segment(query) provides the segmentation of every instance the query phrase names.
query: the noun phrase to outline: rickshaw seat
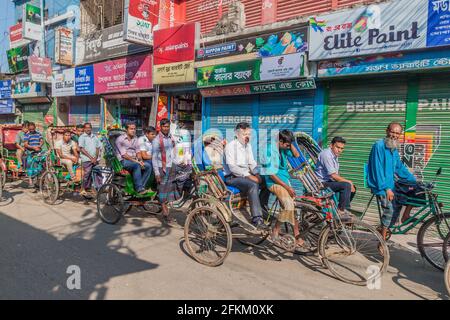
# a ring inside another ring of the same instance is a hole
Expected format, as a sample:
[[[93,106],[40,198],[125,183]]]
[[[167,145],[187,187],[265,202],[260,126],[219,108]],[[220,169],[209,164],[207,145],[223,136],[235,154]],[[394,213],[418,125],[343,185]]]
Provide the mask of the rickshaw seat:
[[[231,186],[227,185],[227,189],[230,191],[235,195],[240,193],[240,190],[238,188]],[[217,170],[218,174],[223,181],[225,182],[225,178],[223,170]]]

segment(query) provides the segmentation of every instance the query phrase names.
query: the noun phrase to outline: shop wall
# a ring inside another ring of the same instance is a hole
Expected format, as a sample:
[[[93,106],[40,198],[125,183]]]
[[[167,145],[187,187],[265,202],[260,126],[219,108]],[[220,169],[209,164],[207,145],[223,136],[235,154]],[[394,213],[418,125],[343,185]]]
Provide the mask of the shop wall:
[[[73,125],[82,124],[86,122],[91,122],[94,130],[95,131],[99,130],[100,126],[100,98],[97,96],[80,96],[78,97],[72,97],[70,103],[69,121],[68,125]]]
[[[450,203],[450,168],[448,160],[450,156],[450,73],[434,74],[410,77],[392,76],[384,79],[364,78],[357,80],[334,80],[329,89],[329,102],[325,112],[325,135],[328,142],[335,136],[343,136],[348,141],[344,152],[340,159],[341,169],[341,174],[354,182],[358,190],[352,205],[353,209],[362,212],[365,208],[371,196],[370,190],[365,187],[364,165],[367,163],[371,147],[375,141],[385,137],[386,126],[392,121],[398,121],[405,125],[406,137],[402,142],[401,155],[404,162],[419,179],[428,182],[434,179],[435,174],[439,167],[443,167],[443,174],[439,178],[436,190],[444,203]],[[369,222],[375,224],[379,221],[377,208],[375,200],[370,207],[365,219]],[[413,149],[405,148],[405,143],[412,144]]]
[[[252,27],[268,23],[287,20],[301,16],[307,16],[313,13],[319,13],[342,8],[357,4],[375,2],[368,0],[279,0],[240,0],[245,5],[246,27]],[[230,0],[190,0],[186,2],[186,20],[189,22],[201,22],[201,32],[206,33],[212,30],[223,13],[227,12]]]

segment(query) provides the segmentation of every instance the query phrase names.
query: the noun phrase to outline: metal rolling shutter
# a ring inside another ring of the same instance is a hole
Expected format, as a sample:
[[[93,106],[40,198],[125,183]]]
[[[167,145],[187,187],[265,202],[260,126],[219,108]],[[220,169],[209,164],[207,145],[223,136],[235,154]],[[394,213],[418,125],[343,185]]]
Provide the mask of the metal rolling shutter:
[[[274,129],[280,130],[287,129],[294,131],[302,131],[312,135],[314,119],[314,90],[289,93],[263,94],[259,96],[258,124],[260,144],[258,149],[260,154],[266,151],[272,141],[264,134],[270,135],[270,131]],[[300,192],[304,189],[298,180],[292,180],[291,182],[294,189]],[[267,129],[267,132],[260,130]]]
[[[53,110],[52,111],[51,105],[45,104],[27,104],[23,106],[23,121],[27,121],[35,123],[38,130],[42,132],[47,125],[45,123],[45,116],[47,115],[51,115]]]
[[[346,148],[340,160],[340,172],[344,177],[353,181],[357,188],[357,194],[352,204],[352,209],[362,211],[366,206],[371,196],[370,190],[364,187],[364,166],[367,162],[371,147],[375,141],[384,137],[387,124],[392,121],[405,122],[407,89],[406,79],[396,77],[388,81],[380,79],[344,81],[334,81],[330,90],[328,113],[327,139],[329,143],[334,136],[343,136],[347,141]],[[378,213],[375,200],[366,215],[365,220],[374,224],[379,222]]]
[[[450,207],[450,167],[449,163],[450,155],[450,73],[441,75],[437,74],[421,77],[419,85],[419,100],[417,117],[416,138],[414,162],[414,168],[418,175],[423,177],[424,181],[430,181],[434,179],[435,174],[439,167],[443,167],[443,173],[438,179],[436,191],[438,192],[440,201],[444,202],[445,208]]]
[[[209,121],[207,128],[210,129],[217,129],[221,131],[224,138],[225,138],[229,141],[233,139],[234,135],[234,129],[237,123],[244,121],[249,122],[252,126],[252,121],[253,107],[255,96],[240,96],[236,97],[225,97],[211,98],[210,103],[210,112],[208,121]]]

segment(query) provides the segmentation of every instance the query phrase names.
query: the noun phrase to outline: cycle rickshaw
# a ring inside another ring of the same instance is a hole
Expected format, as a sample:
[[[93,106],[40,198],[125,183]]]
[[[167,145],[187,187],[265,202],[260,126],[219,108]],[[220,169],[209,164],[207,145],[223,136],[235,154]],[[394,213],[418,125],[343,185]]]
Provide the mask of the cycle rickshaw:
[[[420,254],[432,265],[440,270],[444,270],[445,264],[441,248],[444,242],[445,237],[450,230],[450,213],[444,213],[442,210],[443,205],[438,202],[438,195],[433,191],[436,185],[436,180],[442,171],[441,167],[437,172],[434,180],[430,183],[419,183],[417,192],[411,192],[400,197],[400,201],[403,207],[411,206],[416,208],[415,213],[408,219],[404,222],[399,222],[390,228],[387,240],[393,234],[405,234],[423,222],[417,234],[417,244]],[[308,135],[301,133],[296,133],[297,142],[309,157],[309,161],[312,165],[316,164],[321,149]],[[373,194],[366,207],[362,213],[359,213],[359,219],[363,220],[375,196]],[[380,219],[382,214],[381,205],[377,199],[377,208]],[[400,180],[396,184],[396,188],[402,188],[402,184]],[[364,170],[366,176],[367,165]]]
[[[101,177],[102,181],[102,185],[97,194],[97,211],[102,221],[109,224],[115,224],[134,206],[142,207],[146,211],[153,214],[159,214],[162,210],[158,197],[156,182],[153,175],[147,186],[154,190],[142,195],[137,192],[135,188],[132,175],[124,169],[121,163],[116,156],[115,141],[118,136],[125,133],[120,129],[112,129],[102,135],[101,139],[104,149],[104,158],[108,167],[103,168]],[[188,178],[181,181],[182,191],[182,196],[170,205],[174,208],[180,208],[188,202],[195,198],[197,193],[194,186]]]
[[[444,260],[446,261],[446,264],[444,272],[444,277],[446,288],[448,292],[449,296],[450,294],[450,258],[449,260],[450,252],[450,232],[449,232],[444,240],[443,251]]]
[[[51,126],[47,129],[46,136],[46,143],[49,149],[49,155],[47,158],[47,163],[45,171],[40,178],[39,185],[40,192],[44,202],[51,205],[54,204],[61,195],[66,192],[74,192],[80,189],[81,185],[80,181],[75,182],[71,180],[70,174],[65,166],[60,161],[55,149],[57,141],[61,140],[65,132],[68,131],[74,133],[76,128],[75,126]],[[77,177],[81,179],[81,166],[78,164],[74,164],[73,169]]]
[[[315,145],[300,137],[308,137],[302,133],[296,133],[296,140],[300,158],[289,158],[290,177],[301,182],[306,192],[295,200],[301,235],[310,245],[312,251],[318,250],[321,260],[334,276],[348,283],[365,286],[369,280],[378,278],[386,269],[389,262],[389,252],[386,244],[375,228],[359,220],[343,222],[337,214],[337,209],[333,199],[333,193],[323,187],[312,169],[310,161],[314,156]],[[258,246],[268,238],[268,232],[257,230],[249,221],[250,215],[238,190],[225,184],[222,171],[211,168],[195,168],[196,182],[208,190],[191,205],[184,229],[187,251],[197,262],[212,267],[221,265],[231,251],[233,238],[247,245]],[[266,223],[270,224],[275,220],[280,202],[275,201],[268,213]],[[285,239],[284,250],[291,251],[296,240]],[[381,246],[383,253],[378,250]]]
[[[0,186],[4,186],[9,175],[14,179],[20,179],[20,175],[23,174],[29,178],[30,178],[35,187],[38,187],[38,181],[42,174],[45,170],[49,154],[49,151],[44,148],[39,152],[33,154],[25,152],[22,160],[23,168],[20,168],[19,161],[16,154],[17,150],[15,143],[17,134],[22,130],[22,126],[14,124],[15,125],[4,125],[0,126],[1,134],[1,164],[0,168],[1,180]]]

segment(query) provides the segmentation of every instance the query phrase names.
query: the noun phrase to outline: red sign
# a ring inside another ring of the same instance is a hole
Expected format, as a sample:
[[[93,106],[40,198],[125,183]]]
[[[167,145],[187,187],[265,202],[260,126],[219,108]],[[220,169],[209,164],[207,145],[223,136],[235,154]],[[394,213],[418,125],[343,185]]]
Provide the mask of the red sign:
[[[190,23],[171,28],[158,30],[154,31],[154,65],[168,64],[172,63],[195,60],[195,51],[200,29],[199,23]]]
[[[151,22],[153,26],[158,23],[159,1],[155,0],[129,0],[129,14],[136,18]]]
[[[152,80],[152,74],[151,55],[142,55],[138,56],[130,56],[128,57],[100,63],[94,65],[94,79],[95,93],[100,94],[116,92],[132,91],[146,89],[150,89],[153,87]]]
[[[240,86],[218,87],[213,88],[201,89],[200,92],[201,93],[203,97],[210,97],[229,96],[233,96],[240,95],[251,94],[251,90],[249,85],[244,85]]]
[[[28,60],[30,71],[31,80],[35,82],[52,83],[52,64],[51,59],[47,58],[40,57],[34,56],[30,56]]]
[[[19,23],[15,25],[10,27],[9,30],[10,41],[11,47],[14,47],[14,44],[22,40],[23,39],[22,34],[22,23]]]
[[[261,20],[261,24],[267,24],[276,22],[277,14],[277,4],[278,0],[262,0],[262,9]]]
[[[156,127],[157,131],[160,131],[160,121],[165,118],[168,118],[168,96],[165,94],[161,93],[159,96],[158,101],[157,112],[156,123]]]

